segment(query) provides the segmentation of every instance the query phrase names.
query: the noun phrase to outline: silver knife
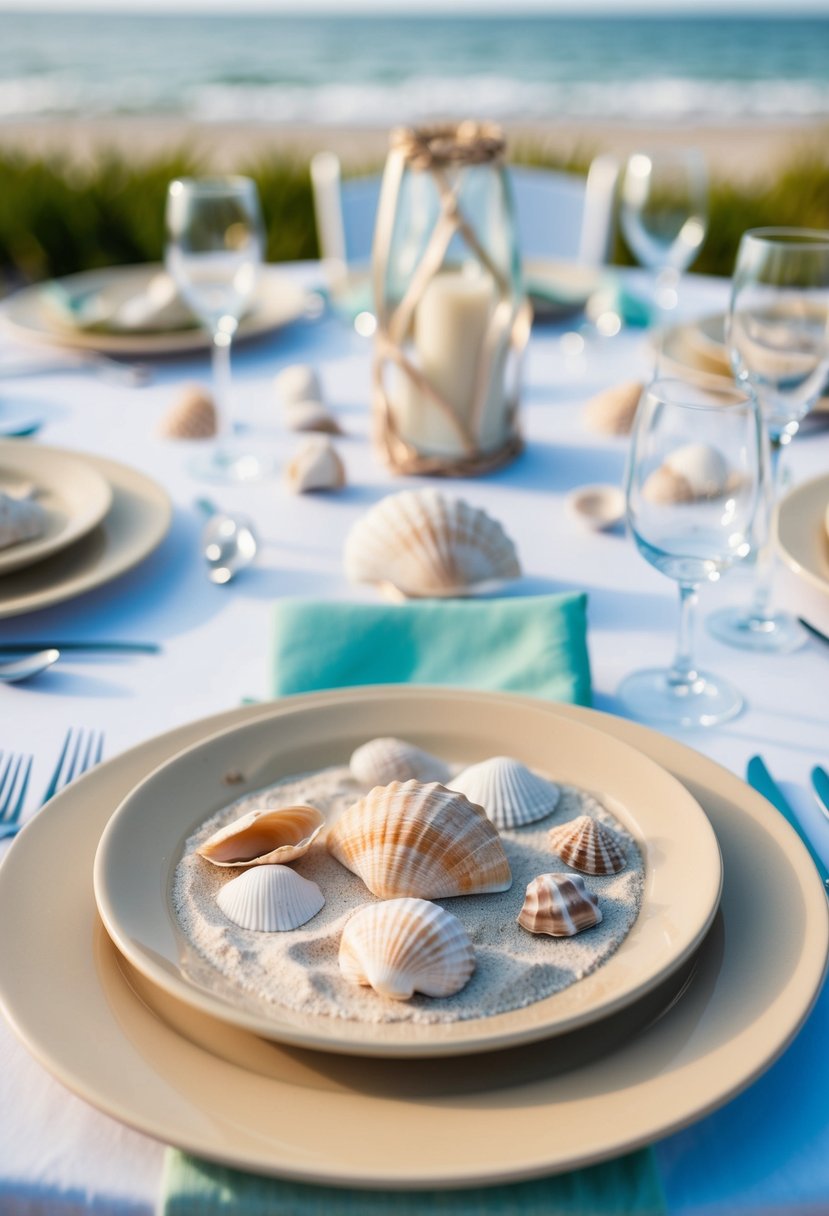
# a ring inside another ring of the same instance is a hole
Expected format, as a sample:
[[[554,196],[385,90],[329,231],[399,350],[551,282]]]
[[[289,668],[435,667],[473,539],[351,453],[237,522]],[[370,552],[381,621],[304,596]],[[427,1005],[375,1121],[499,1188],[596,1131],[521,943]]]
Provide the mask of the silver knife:
[[[54,642],[44,642],[39,640],[19,642],[5,642],[0,639],[0,654],[23,654],[48,648],[54,648],[65,651],[104,653],[118,653],[155,654],[160,653],[161,648],[158,644],[152,643],[125,641],[84,641],[78,640]]]
[[[760,756],[754,756],[749,762],[747,768],[747,779],[749,784],[769,801],[783,816],[797,833],[810,855],[828,892],[829,890],[829,870],[814,848],[809,838],[799,822],[794,812],[766,767]]]
[[[819,765],[813,768],[811,772],[811,778],[819,808],[829,820],[829,774]]]

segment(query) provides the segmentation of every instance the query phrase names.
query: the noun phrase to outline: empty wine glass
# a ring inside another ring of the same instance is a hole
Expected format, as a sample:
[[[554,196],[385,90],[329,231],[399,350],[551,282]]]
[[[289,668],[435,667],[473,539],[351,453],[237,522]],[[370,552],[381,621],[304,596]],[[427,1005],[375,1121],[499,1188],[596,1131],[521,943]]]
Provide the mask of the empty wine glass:
[[[750,394],[735,386],[716,391],[678,380],[657,379],[644,390],[636,415],[626,474],[627,520],[636,544],[645,559],[680,585],[680,615],[677,651],[671,667],[638,671],[626,677],[618,691],[619,698],[638,716],[675,726],[707,726],[727,720],[739,712],[744,701],[738,690],[725,680],[697,669],[692,654],[693,611],[700,582],[718,580],[726,569],[749,553],[748,536],[759,493],[761,427],[756,404]]]
[[[679,277],[693,262],[704,240],[707,227],[707,174],[702,154],[696,148],[676,148],[647,153],[638,151],[629,157],[622,180],[620,222],[627,243],[637,260],[655,274],[655,297],[658,308],[664,312],[676,307]]]
[[[735,378],[756,396],[766,433],[762,505],[755,522],[752,545],[758,556],[754,600],[748,608],[726,608],[708,617],[708,628],[716,637],[731,644],[767,652],[787,652],[806,641],[806,633],[792,614],[771,610],[773,583],[772,521],[781,481],[781,456],[821,392],[829,375],[829,232],[769,228],[745,232],[739,246],[726,325],[726,342]]]
[[[249,178],[231,176],[199,179],[177,179],[168,188],[166,215],[167,237],[165,266],[191,309],[211,335],[214,390],[217,411],[218,433],[210,451],[196,458],[191,465],[193,473],[209,480],[234,482],[256,480],[265,470],[260,458],[242,451],[232,440],[234,430],[230,407],[230,348],[240,320],[253,295],[263,255],[264,235],[256,184]]]

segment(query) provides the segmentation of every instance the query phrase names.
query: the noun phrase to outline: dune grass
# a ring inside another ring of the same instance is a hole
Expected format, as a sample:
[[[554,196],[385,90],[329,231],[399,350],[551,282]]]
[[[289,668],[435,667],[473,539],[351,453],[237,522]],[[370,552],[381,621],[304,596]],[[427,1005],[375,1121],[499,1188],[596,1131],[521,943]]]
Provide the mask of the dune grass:
[[[21,154],[0,153],[0,280],[7,287],[101,266],[161,260],[163,252],[163,211],[167,184],[175,175],[204,173],[206,165],[184,152],[133,165],[116,153],[103,153],[91,167],[82,167],[68,160],[36,160]],[[740,235],[746,228],[770,224],[829,228],[829,149],[825,141],[794,149],[790,163],[773,179],[750,184],[715,180],[711,187],[709,233],[694,270],[729,276]],[[268,261],[314,258],[318,252],[307,165],[299,158],[276,155],[238,168],[256,179],[260,190],[268,233]],[[529,146],[512,149],[515,162],[584,171],[590,159],[590,149],[580,150],[565,163],[555,163]],[[615,261],[623,264],[633,261],[620,236],[616,243]]]

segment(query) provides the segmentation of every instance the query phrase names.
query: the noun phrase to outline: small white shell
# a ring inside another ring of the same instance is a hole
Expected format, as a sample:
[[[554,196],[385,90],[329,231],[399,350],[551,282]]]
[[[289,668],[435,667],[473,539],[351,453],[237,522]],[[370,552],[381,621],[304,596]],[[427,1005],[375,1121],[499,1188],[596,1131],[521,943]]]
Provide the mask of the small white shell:
[[[587,427],[594,432],[611,435],[628,435],[632,429],[633,422],[644,385],[639,381],[627,381],[601,392],[589,400],[584,407],[584,420]]]
[[[578,874],[548,873],[535,878],[527,886],[524,904],[517,919],[519,924],[531,933],[555,936],[572,936],[601,922],[602,915],[596,895],[586,887],[583,879]]]
[[[551,830],[549,836],[551,847],[565,863],[579,871],[593,875],[608,875],[621,871],[626,865],[625,854],[617,837],[610,829],[588,815],[582,815]]]
[[[308,440],[295,454],[286,467],[285,478],[289,489],[295,493],[302,493],[340,488],[345,485],[345,470],[342,460],[330,440],[322,436],[314,436]]]
[[[643,496],[654,503],[665,504],[685,502],[706,498],[717,498],[727,491],[730,479],[730,469],[727,461],[721,452],[707,444],[693,443],[677,447],[648,478],[643,487]]]
[[[469,595],[491,590],[522,573],[514,544],[499,523],[483,511],[459,499],[448,499],[432,488],[388,495],[357,521],[347,536],[344,557],[349,580],[389,586],[405,597],[448,597]]]
[[[208,391],[195,383],[184,387],[161,420],[158,428],[160,436],[175,439],[197,439],[213,437],[217,432],[217,414],[213,399]]]
[[[243,867],[267,865],[295,860],[307,852],[324,825],[324,816],[316,808],[301,805],[261,811],[253,810],[216,832],[195,851],[214,865],[221,867]]]
[[[339,966],[344,978],[352,983],[371,987],[381,995],[396,1000],[408,1000],[417,991],[431,997],[448,997],[459,991],[468,981],[475,968],[474,949],[465,928],[455,916],[429,901],[413,898],[400,898],[365,906],[357,911],[346,923],[340,943]]]
[[[287,404],[284,409],[284,418],[286,426],[293,431],[302,432],[319,432],[333,434],[342,434],[341,428],[337,420],[326,408],[321,402],[313,399],[305,399]]]
[[[487,816],[498,829],[513,829],[545,817],[554,811],[561,795],[558,785],[535,773],[521,762],[509,757],[497,756],[468,767],[450,781],[451,788],[461,792],[473,803],[483,808]]]
[[[625,497],[623,491],[617,486],[598,484],[582,486],[571,492],[564,501],[569,514],[583,526],[594,531],[600,531],[612,528],[625,517]]]
[[[48,518],[47,513],[43,506],[29,497],[20,497],[16,494],[0,492],[0,549],[25,541],[35,539],[44,533]]]
[[[244,872],[226,883],[218,893],[217,902],[224,914],[233,922],[243,928],[256,931],[268,932],[293,930],[313,918],[324,907],[325,900],[317,884],[303,877],[287,866],[275,864],[255,867]]]
[[[284,407],[297,402],[311,400],[322,402],[322,394],[320,381],[314,368],[306,364],[297,364],[287,366],[277,373],[274,380],[276,389]]]
[[[405,741],[392,737],[380,737],[367,742],[355,750],[350,759],[349,766],[352,774],[357,781],[370,787],[385,786],[394,781],[406,781],[412,779],[421,782],[437,781],[445,785],[450,773],[449,766],[437,757]]]

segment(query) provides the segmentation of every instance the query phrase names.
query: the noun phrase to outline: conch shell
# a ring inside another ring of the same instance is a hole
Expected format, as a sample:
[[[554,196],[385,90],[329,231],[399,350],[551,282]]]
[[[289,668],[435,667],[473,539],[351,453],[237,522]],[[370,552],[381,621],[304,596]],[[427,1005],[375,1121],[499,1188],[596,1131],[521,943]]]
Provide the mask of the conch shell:
[[[626,866],[626,858],[618,839],[614,833],[589,815],[582,815],[549,831],[549,838],[552,848],[565,863],[582,872],[594,875],[609,875],[620,871]]]
[[[335,858],[364,881],[369,890],[381,900],[405,895],[428,899],[506,891],[512,885],[511,869],[498,834],[481,809],[462,796],[436,783],[423,784],[410,781],[376,788],[343,813],[328,832],[328,848]]]
[[[647,479],[642,490],[643,496],[653,503],[662,504],[689,502],[701,499],[715,499],[724,494],[732,483],[728,462],[719,450],[706,444],[693,443],[677,447]]]
[[[495,589],[504,582],[522,574],[515,547],[501,525],[484,511],[458,499],[449,499],[432,488],[389,495],[358,520],[347,536],[345,547],[345,570],[351,582],[366,582],[392,588],[400,597],[448,597],[472,595]]]
[[[584,420],[587,428],[595,432],[611,435],[626,435],[631,432],[635,415],[644,386],[641,381],[630,380],[609,388],[591,398],[584,407]]]
[[[412,779],[421,782],[437,781],[446,784],[450,773],[449,766],[437,757],[403,740],[393,737],[380,737],[367,742],[355,750],[350,759],[349,766],[352,774],[357,781],[370,787],[387,785],[393,781],[404,781]]]
[[[197,439],[213,437],[217,432],[217,413],[213,399],[207,390],[196,384],[185,385],[179,395],[162,418],[159,427],[159,433],[162,437],[176,439]]]
[[[308,439],[295,454],[286,467],[285,478],[288,487],[295,493],[303,493],[315,491],[337,489],[345,485],[345,470],[342,460],[330,440],[323,436],[315,436]]]
[[[466,930],[457,917],[429,901],[413,898],[399,898],[365,906],[357,911],[346,923],[340,943],[339,964],[343,976],[351,983],[370,986],[381,995],[396,1000],[407,1000],[417,991],[431,997],[449,997],[462,989],[474,971],[475,963],[474,949]]]
[[[264,811],[253,810],[216,832],[195,851],[207,860],[218,867],[246,867],[290,862],[306,854],[324,825],[324,816],[318,809],[308,806],[300,805]]]
[[[268,932],[293,930],[313,918],[324,907],[325,900],[317,884],[305,878],[285,865],[274,864],[250,868],[224,884],[217,896],[217,903],[226,916],[240,927],[256,931]]]
[[[510,757],[497,756],[468,767],[451,780],[451,788],[460,791],[472,802],[482,807],[488,817],[498,829],[514,829],[545,817],[554,811],[560,796],[560,789],[556,784],[535,773],[522,763]]]
[[[562,873],[548,873],[535,878],[527,886],[524,904],[517,919],[519,924],[531,933],[555,936],[572,936],[601,922],[602,916],[596,895],[587,888],[581,876]]]

